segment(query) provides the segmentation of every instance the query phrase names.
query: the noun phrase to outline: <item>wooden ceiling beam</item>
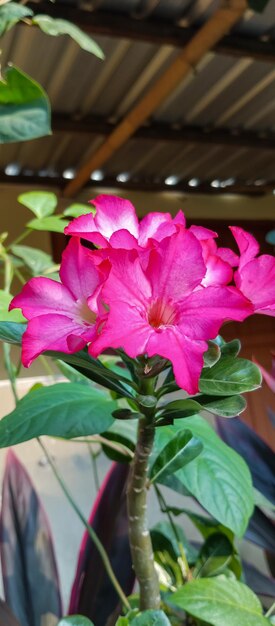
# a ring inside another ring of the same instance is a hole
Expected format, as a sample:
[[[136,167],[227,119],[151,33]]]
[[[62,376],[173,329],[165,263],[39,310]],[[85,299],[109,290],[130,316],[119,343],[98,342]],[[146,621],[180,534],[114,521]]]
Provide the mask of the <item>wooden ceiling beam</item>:
[[[159,45],[169,45],[180,48],[186,45],[194,36],[198,32],[198,28],[191,26],[180,26],[176,24],[158,20],[135,19],[125,15],[97,10],[93,11],[82,10],[66,3],[39,2],[39,13],[45,13],[53,17],[66,19],[74,23],[91,35],[100,35],[115,38],[124,38],[136,41],[142,41]],[[275,42],[271,39],[264,39],[235,34],[224,35],[220,41],[215,44],[214,50],[222,54],[238,57],[248,56],[257,60],[275,62]],[[27,5],[37,13],[37,3],[32,2]]]
[[[192,125],[176,125],[172,126],[166,123],[161,123],[153,122],[149,125],[145,125],[139,128],[133,136],[134,139],[151,140],[155,142],[165,142],[207,144],[214,144],[224,146],[231,146],[252,148],[256,148],[260,150],[275,150],[275,133],[250,131],[238,129],[234,129],[203,127]],[[63,133],[107,136],[115,129],[115,124],[108,121],[108,119],[100,116],[89,116],[80,119],[74,118],[67,114],[57,113],[53,113],[52,120],[52,128],[55,133]]]
[[[65,197],[73,197],[89,179],[92,171],[100,167],[108,161],[113,154],[117,152],[120,147],[124,145],[154,112],[189,74],[194,71],[198,64],[225,34],[229,33],[231,29],[243,16],[248,7],[247,0],[229,0],[221,5],[183,49],[176,58],[148,90],[145,94],[123,119],[95,152],[79,169],[75,178],[65,187],[64,192]]]

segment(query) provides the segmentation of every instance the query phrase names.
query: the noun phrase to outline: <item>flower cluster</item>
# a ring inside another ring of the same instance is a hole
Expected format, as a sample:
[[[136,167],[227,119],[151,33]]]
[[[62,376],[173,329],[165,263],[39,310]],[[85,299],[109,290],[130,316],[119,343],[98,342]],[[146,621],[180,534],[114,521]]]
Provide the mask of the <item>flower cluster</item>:
[[[59,282],[43,277],[32,278],[11,302],[11,308],[21,308],[29,323],[23,337],[22,360],[26,368],[43,351],[56,350],[68,353],[76,352],[87,345],[91,355],[96,357],[108,348],[121,348],[132,358],[142,355],[149,357],[157,355],[171,361],[177,384],[191,394],[196,393],[208,340],[215,338],[224,322],[230,320],[241,321],[256,312],[275,316],[275,258],[268,255],[257,256],[259,252],[258,244],[252,235],[237,227],[230,228],[239,248],[239,256],[227,248],[219,248],[216,242],[217,234],[209,229],[196,226],[186,227],[184,215],[180,211],[173,219],[169,213],[150,213],[139,222],[131,202],[114,196],[100,195],[93,202],[97,212],[74,219],[64,231],[72,237],[62,257]],[[80,238],[94,244],[95,250],[88,249],[81,242]]]

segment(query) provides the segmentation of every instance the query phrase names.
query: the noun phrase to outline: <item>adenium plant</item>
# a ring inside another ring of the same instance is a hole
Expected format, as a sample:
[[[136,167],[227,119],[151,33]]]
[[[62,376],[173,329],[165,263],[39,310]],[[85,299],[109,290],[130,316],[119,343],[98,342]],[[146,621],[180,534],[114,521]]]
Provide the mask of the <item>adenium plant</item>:
[[[10,304],[10,310],[20,308],[28,323],[22,337],[22,362],[27,368],[42,352],[58,357],[112,392],[112,400],[73,382],[34,391],[18,403],[15,410],[0,423],[1,446],[10,445],[41,434],[49,434],[70,437],[106,432],[106,437],[118,424],[121,438],[127,421],[138,423],[127,487],[128,526],[133,567],[139,584],[139,616],[135,613],[119,619],[118,624],[169,624],[164,608],[147,517],[147,498],[151,485],[164,484],[179,492],[193,494],[211,515],[240,535],[244,533],[253,509],[251,480],[245,464],[240,461],[235,472],[236,455],[229,451],[197,414],[202,408],[230,418],[238,414],[246,407],[240,392],[256,389],[261,383],[260,371],[251,362],[238,358],[239,343],[225,344],[219,335],[222,325],[230,320],[241,321],[256,313],[275,316],[275,259],[268,255],[259,255],[259,246],[253,236],[238,227],[230,228],[239,248],[239,254],[217,245],[215,232],[199,226],[187,227],[181,210],[174,218],[168,213],[150,213],[139,222],[131,202],[117,197],[101,195],[93,201],[94,209],[73,219],[64,229],[71,238],[62,257],[59,280],[38,276],[31,278]],[[212,593],[217,600],[225,594],[225,602],[241,593],[240,582],[206,579],[198,581],[187,565],[183,585],[164,606],[175,606],[214,626],[236,625],[235,620],[222,623],[223,607],[219,612],[200,611],[197,600],[198,593],[205,603]],[[241,622],[250,626],[269,624],[249,589],[245,599],[250,621]],[[55,405],[66,407],[74,395],[78,422],[64,418],[52,419]],[[18,329],[12,330],[11,325],[1,336],[8,341],[17,341]],[[210,457],[216,468],[216,477],[210,481],[207,469]],[[89,415],[96,407],[102,407],[102,424]],[[119,363],[104,363],[105,354],[111,351]],[[39,405],[39,420],[34,418]],[[173,400],[170,392],[179,392]]]

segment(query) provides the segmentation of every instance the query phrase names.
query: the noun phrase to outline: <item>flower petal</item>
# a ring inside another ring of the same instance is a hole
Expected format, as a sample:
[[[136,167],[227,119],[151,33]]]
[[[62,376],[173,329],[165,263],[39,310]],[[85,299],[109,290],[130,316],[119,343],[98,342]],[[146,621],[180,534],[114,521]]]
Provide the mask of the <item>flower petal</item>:
[[[95,223],[98,231],[108,240],[114,232],[124,229],[129,231],[135,238],[138,238],[139,228],[137,216],[133,204],[128,200],[115,196],[102,194],[102,195],[96,197],[92,202],[96,208]]]
[[[63,283],[72,293],[76,300],[80,299],[87,300],[96,290],[100,282],[100,275],[93,261],[93,256],[91,251],[81,245],[79,238],[72,238],[68,244],[62,256],[62,260],[60,270],[60,277]]]
[[[203,341],[191,341],[176,328],[170,327],[164,329],[160,332],[156,332],[150,336],[147,346],[147,352],[148,356],[153,356],[157,354],[162,357],[170,360],[172,364],[175,377],[177,384],[183,389],[190,394],[194,394],[198,392],[198,383],[203,364],[203,355],[207,348],[207,343]]]
[[[33,360],[43,352],[49,350],[60,351],[66,353],[72,353],[81,349],[95,336],[95,328],[78,325],[73,321],[64,315],[58,315],[50,314],[36,317],[29,321],[27,329],[23,335],[22,346],[22,362],[25,367],[29,367]],[[70,346],[68,343],[68,337],[70,337]],[[78,341],[73,341],[73,337],[78,339]]]
[[[65,286],[58,282],[46,277],[36,277],[29,280],[24,286],[20,294],[14,297],[10,305],[10,310],[16,308],[21,308],[25,317],[31,319],[37,316],[53,313],[57,315],[73,315],[75,308],[75,302],[71,293]]]
[[[148,240],[153,238],[154,239],[160,241],[166,236],[171,234],[171,233],[175,232],[175,227],[173,226],[171,214],[167,213],[159,213],[155,212],[147,214],[141,221],[139,228],[139,246],[145,246],[148,244]]]
[[[132,358],[145,353],[147,343],[150,333],[155,332],[150,327],[146,319],[145,314],[142,316],[140,310],[136,307],[124,302],[117,301],[111,305],[107,320],[100,333],[93,343],[89,348],[89,352],[96,357],[107,348],[121,348]]]
[[[72,220],[64,230],[64,234],[74,236],[80,238],[80,237],[95,244],[96,245],[105,247],[108,245],[108,241],[99,233],[97,232],[97,228],[95,224],[94,215],[92,213],[88,214],[82,215]]]
[[[242,269],[235,274],[235,281],[237,286],[248,299],[253,303],[254,312],[275,316],[275,258],[270,255],[263,255],[246,264]]]
[[[122,250],[111,255],[112,263],[111,271],[108,278],[102,290],[102,298],[106,304],[110,305],[114,302],[118,302],[120,307],[123,303],[143,309],[145,304],[152,294],[150,283],[142,269],[139,257],[135,251],[126,251]]]
[[[232,280],[233,272],[231,266],[227,263],[220,259],[218,255],[209,255],[206,261],[207,272],[204,278],[203,277],[202,285],[205,286],[226,285]]]
[[[251,234],[239,227],[233,227],[229,227],[235,239],[240,251],[240,256],[239,267],[242,267],[259,253],[259,245],[256,239]]]
[[[179,325],[182,333],[190,338],[199,340],[203,339],[208,340],[216,337],[222,324],[228,320],[242,321],[254,311],[250,302],[235,287],[207,287],[198,290],[183,299],[180,303],[180,320]]]
[[[179,227],[178,232],[162,241],[151,252],[146,275],[151,283],[154,297],[162,297],[172,299],[176,301],[191,291],[200,284],[206,272],[206,267],[202,255],[202,250],[200,242],[190,233],[184,229]]]
[[[189,232],[193,233],[196,238],[200,240],[206,240],[218,237],[218,235],[216,232],[201,226],[196,225],[192,225],[188,230],[189,230]]]

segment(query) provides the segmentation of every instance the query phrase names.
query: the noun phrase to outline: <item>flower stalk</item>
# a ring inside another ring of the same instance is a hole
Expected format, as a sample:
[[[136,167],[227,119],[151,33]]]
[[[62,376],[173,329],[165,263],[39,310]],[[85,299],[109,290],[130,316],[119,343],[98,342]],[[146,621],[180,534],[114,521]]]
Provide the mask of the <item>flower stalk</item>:
[[[148,524],[147,513],[147,486],[149,463],[149,459],[152,451],[154,439],[154,431],[155,397],[151,394],[154,389],[154,379],[141,379],[140,390],[143,395],[139,397],[142,416],[139,421],[138,432],[138,438],[127,489],[127,497],[130,543],[133,565],[140,587],[140,610],[158,609],[160,605],[159,583],[154,564],[154,557]]]

